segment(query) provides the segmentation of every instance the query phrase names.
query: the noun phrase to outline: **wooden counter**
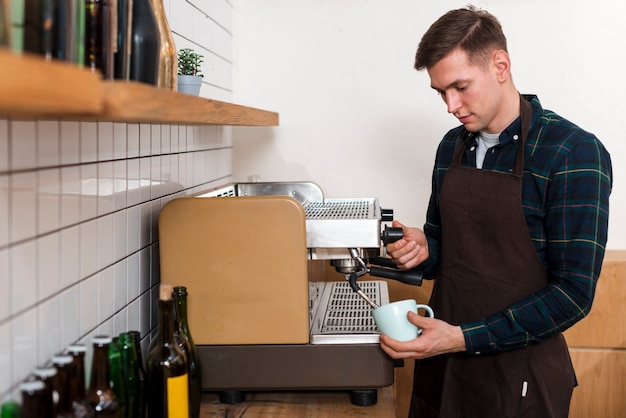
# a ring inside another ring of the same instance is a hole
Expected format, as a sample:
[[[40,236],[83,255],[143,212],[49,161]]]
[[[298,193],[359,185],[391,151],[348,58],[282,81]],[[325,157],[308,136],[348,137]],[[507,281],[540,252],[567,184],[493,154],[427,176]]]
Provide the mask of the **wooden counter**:
[[[344,417],[362,417],[395,418],[395,412],[393,388],[389,386],[378,390],[378,402],[374,405],[365,407],[353,405],[350,400],[350,393],[346,391],[324,391],[264,392],[246,393],[246,400],[242,403],[233,405],[221,404],[216,393],[203,393],[200,417],[236,417],[240,418],[275,417],[296,418],[300,417],[315,418]]]

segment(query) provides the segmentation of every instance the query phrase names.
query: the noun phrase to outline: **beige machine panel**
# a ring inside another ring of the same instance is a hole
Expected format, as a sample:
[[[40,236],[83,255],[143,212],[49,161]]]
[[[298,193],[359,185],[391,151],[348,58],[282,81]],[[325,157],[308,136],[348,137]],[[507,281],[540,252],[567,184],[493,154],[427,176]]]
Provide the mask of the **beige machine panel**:
[[[309,340],[309,321],[305,215],[301,204],[292,198],[281,196],[260,196],[256,197],[231,197],[183,198],[172,200],[162,210],[159,219],[161,281],[188,287],[188,311],[189,323],[195,343],[201,345],[242,344],[306,344]]]

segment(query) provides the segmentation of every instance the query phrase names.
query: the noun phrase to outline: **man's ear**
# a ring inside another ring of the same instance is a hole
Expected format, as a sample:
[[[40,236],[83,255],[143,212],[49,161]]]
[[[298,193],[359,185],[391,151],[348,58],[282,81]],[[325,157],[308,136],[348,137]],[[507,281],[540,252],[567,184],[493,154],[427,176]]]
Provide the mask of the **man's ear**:
[[[506,51],[502,50],[494,51],[492,58],[498,81],[503,82],[510,78],[511,66],[510,56]]]

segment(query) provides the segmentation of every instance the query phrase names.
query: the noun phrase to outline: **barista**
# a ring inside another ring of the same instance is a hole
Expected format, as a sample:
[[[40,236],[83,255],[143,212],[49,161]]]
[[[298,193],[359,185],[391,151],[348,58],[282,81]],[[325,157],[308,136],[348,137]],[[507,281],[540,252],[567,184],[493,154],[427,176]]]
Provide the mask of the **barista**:
[[[536,96],[521,96],[513,83],[506,39],[497,18],[471,6],[446,13],[430,27],[419,44],[414,67],[418,70],[427,69],[432,86],[461,125],[445,134],[436,155],[427,220],[423,230],[394,223],[403,229],[403,239],[388,245],[388,253],[401,269],[422,268],[426,277],[436,278],[430,303],[438,319],[420,317],[409,312],[409,320],[424,331],[413,341],[400,342],[381,335],[381,346],[392,358],[416,358],[410,417],[566,417],[576,380],[562,332],[588,314],[601,268],[607,236],[609,195],[613,183],[610,156],[597,138],[553,112],[543,109]]]

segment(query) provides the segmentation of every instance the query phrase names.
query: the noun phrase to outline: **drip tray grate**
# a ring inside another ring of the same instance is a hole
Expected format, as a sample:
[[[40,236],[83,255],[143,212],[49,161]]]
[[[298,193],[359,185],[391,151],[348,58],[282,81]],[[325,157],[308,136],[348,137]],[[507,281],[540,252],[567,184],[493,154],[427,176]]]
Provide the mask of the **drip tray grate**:
[[[315,344],[360,343],[377,343],[379,334],[371,313],[372,308],[357,294],[352,290],[347,282],[329,282],[323,284],[324,289],[320,292],[319,306],[312,319],[311,342]],[[380,305],[388,303],[388,295],[386,283],[382,281],[363,281],[358,283],[365,294],[376,303]]]

